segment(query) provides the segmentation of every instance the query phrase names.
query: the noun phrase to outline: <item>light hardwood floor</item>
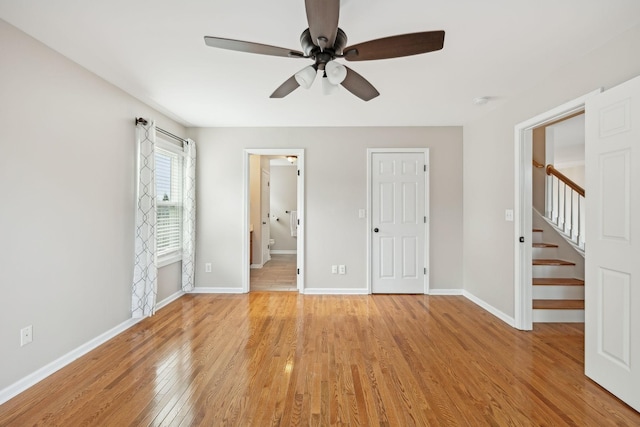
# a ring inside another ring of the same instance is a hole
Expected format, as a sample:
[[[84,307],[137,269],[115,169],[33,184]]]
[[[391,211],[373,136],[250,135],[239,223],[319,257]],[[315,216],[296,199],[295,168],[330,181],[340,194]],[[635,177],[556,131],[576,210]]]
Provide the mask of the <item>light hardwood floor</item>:
[[[463,297],[408,295],[368,296],[311,296],[290,292],[258,292],[242,295],[186,295],[0,407],[0,426],[54,425],[65,426],[144,426],[148,425],[229,426],[349,425],[354,426],[528,426],[533,425],[566,426],[640,426],[640,415],[583,376],[583,330],[581,324],[538,324],[533,332],[516,331]]]
[[[296,254],[271,254],[271,260],[264,265],[263,268],[250,270],[250,291],[297,291]]]

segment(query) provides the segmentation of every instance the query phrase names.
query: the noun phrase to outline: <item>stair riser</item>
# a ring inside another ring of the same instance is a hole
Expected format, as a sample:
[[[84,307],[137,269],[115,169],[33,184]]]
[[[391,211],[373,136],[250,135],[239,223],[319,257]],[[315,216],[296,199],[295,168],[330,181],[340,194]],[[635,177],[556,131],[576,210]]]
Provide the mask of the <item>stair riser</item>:
[[[540,247],[532,247],[532,259],[555,259],[559,258],[558,255],[558,248],[552,247],[538,248]]]
[[[584,315],[584,310],[559,310],[537,309],[533,309],[533,322],[542,323],[584,323],[585,316]]]
[[[552,265],[534,265],[532,268],[532,277],[537,278],[562,278],[567,277],[567,278],[576,276],[575,275],[574,271],[576,266],[568,265],[562,265],[558,266]]]
[[[560,300],[584,300],[584,286],[533,286],[533,299]]]
[[[536,231],[532,232],[532,239],[533,243],[542,243],[543,236],[543,232],[534,232]]]

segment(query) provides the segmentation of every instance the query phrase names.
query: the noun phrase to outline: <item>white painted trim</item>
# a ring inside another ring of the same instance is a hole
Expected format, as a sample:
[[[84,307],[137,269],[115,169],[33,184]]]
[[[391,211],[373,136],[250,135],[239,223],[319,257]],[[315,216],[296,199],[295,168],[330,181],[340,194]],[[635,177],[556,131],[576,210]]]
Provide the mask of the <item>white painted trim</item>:
[[[531,145],[533,128],[541,126],[583,110],[586,100],[602,92],[602,88],[600,88],[520,123],[515,126],[514,133],[514,176],[515,180],[514,209],[514,327],[523,330],[532,330],[533,326],[532,291],[532,250],[531,246],[532,214],[532,162]],[[524,236],[526,242],[520,243],[519,236]]]
[[[172,302],[185,295],[184,291],[180,290],[169,296],[161,301],[157,302],[156,307],[156,311],[161,309],[163,308]]]
[[[191,291],[187,293],[192,294],[239,294],[248,293],[245,291],[240,287],[196,287]]]
[[[304,288],[304,295],[366,295],[370,294],[369,290],[362,288]]]
[[[515,327],[515,319],[507,315],[476,296],[465,290],[463,290],[463,296],[482,308],[506,323],[510,326]]]
[[[242,276],[242,287],[241,292],[246,293],[250,291],[250,268],[253,268],[249,263],[249,232],[250,216],[249,212],[250,200],[250,164],[249,166],[250,155],[297,155],[297,167],[300,174],[297,184],[297,208],[299,224],[297,235],[297,267],[299,271],[297,275],[297,287],[299,292],[303,292],[304,288],[304,277],[305,271],[304,266],[305,230],[306,225],[305,220],[305,174],[304,167],[305,163],[304,159],[305,149],[259,149],[243,149],[243,164],[244,172],[243,177],[244,181],[243,186],[243,219],[242,260],[244,266]]]
[[[251,264],[250,267],[250,269],[259,269],[263,268],[264,265],[262,264]]]
[[[275,255],[282,254],[297,254],[297,250],[270,250],[271,254]]]
[[[0,404],[4,403],[71,363],[81,357],[143,320],[143,318],[132,318],[101,334],[32,373],[1,390],[0,391]]]
[[[430,163],[429,148],[367,148],[367,165],[366,202],[367,210],[366,221],[367,225],[366,242],[366,284],[368,293],[372,294],[372,281],[371,268],[372,270],[371,231],[373,226],[371,220],[373,210],[372,203],[372,185],[371,187],[372,173],[371,169],[372,155],[375,153],[423,153],[425,164],[427,167],[427,171],[425,175],[425,214],[427,218],[427,223],[425,227],[424,244],[424,265],[427,270],[424,281],[424,294],[430,294],[430,263],[429,265],[430,256],[429,252],[430,246],[430,205],[429,201],[430,191]]]
[[[162,255],[157,257],[156,264],[157,262],[157,268],[161,268],[174,263],[182,261],[183,256],[181,250],[177,251],[174,251],[170,253]]]
[[[585,314],[584,310],[541,309],[533,310],[533,318],[535,323],[585,323]]]
[[[463,295],[463,289],[432,289],[429,291],[429,295],[436,296],[459,296]]]

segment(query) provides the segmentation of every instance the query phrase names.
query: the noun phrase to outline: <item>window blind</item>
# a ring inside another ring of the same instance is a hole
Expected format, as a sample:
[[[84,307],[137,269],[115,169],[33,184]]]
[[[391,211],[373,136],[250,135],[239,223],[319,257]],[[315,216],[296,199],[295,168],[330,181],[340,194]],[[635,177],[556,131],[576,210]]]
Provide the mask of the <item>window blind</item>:
[[[157,147],[155,153],[157,221],[156,230],[156,240],[157,256],[165,255],[176,251],[180,251],[182,247],[181,239],[182,235],[182,200],[183,172],[182,155]]]

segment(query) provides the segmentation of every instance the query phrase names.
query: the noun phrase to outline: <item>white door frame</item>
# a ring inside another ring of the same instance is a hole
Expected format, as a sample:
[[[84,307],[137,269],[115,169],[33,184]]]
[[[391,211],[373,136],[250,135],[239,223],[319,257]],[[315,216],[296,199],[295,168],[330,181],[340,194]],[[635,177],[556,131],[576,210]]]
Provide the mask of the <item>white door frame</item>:
[[[250,220],[250,155],[293,155],[297,156],[297,167],[300,174],[297,184],[297,212],[299,223],[297,234],[297,267],[298,271],[297,278],[297,288],[300,293],[304,293],[304,275],[305,271],[304,266],[304,239],[305,235],[304,228],[305,224],[304,207],[305,206],[304,185],[305,176],[304,171],[304,149],[243,149],[243,167],[244,171],[243,176],[243,221],[242,260],[243,264],[242,287],[242,293],[248,293],[250,288],[250,260],[249,256]]]
[[[515,328],[522,330],[533,330],[532,285],[532,145],[532,129],[563,118],[583,110],[587,99],[602,92],[600,88],[520,123],[515,126],[515,169],[514,249],[514,312]],[[520,242],[522,236],[524,241]]]
[[[425,228],[424,243],[424,263],[427,273],[424,280],[424,294],[428,294],[430,289],[429,242],[430,217],[429,204],[429,175],[430,171],[429,158],[429,148],[371,148],[367,150],[367,209],[366,258],[366,285],[368,294],[372,294],[372,252],[371,248],[372,240],[372,225],[371,221],[372,215],[372,170],[371,172],[372,158],[374,153],[423,153],[426,167],[424,192],[425,208],[425,214],[427,221]]]
[[[260,168],[260,221],[262,222],[261,227],[261,266],[264,266],[271,258],[269,243],[270,239],[270,231],[271,227],[270,220],[270,170]],[[266,219],[264,209],[267,207],[264,198],[267,191],[269,194],[269,207],[266,211]],[[267,190],[265,188],[265,178],[266,182]],[[268,237],[265,239],[265,234]]]

